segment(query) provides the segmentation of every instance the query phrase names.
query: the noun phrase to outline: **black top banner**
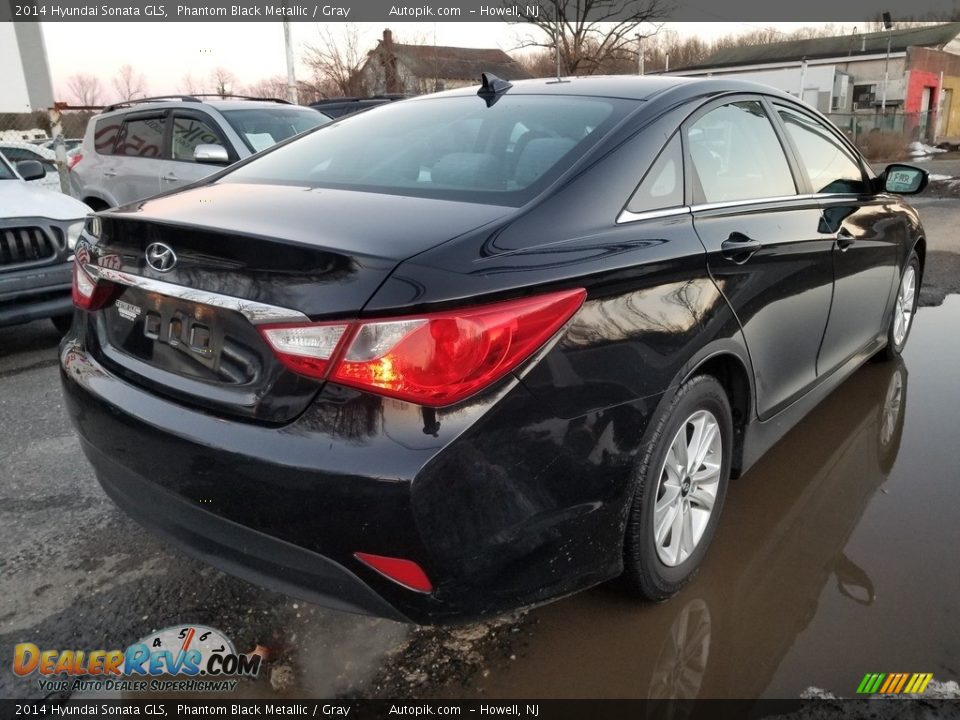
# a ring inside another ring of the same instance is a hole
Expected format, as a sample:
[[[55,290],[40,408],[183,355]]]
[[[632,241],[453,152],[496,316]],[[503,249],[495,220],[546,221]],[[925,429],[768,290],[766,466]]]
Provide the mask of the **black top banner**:
[[[357,0],[353,2],[322,2],[310,0],[182,0],[176,3],[158,0],[0,0],[0,21],[27,22],[137,21],[152,22],[226,21],[378,22],[518,22],[531,17],[550,19],[555,15],[555,3],[543,0],[523,3],[492,0],[445,0],[438,2],[399,3],[394,0]],[[848,22],[874,19],[891,8],[890,3],[876,0],[807,0],[802,3],[771,2],[767,0],[726,0],[720,4],[706,0],[594,0],[586,19],[592,21],[625,21],[650,11],[652,21]],[[895,7],[899,19],[942,21],[956,17],[960,11],[953,0],[914,0],[908,7]],[[556,0],[561,8],[577,0]]]

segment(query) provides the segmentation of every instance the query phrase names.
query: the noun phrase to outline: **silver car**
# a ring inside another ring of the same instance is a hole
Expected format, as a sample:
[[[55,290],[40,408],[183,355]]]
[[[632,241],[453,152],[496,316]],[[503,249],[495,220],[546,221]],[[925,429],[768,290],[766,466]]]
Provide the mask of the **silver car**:
[[[108,107],[104,112],[90,119],[78,156],[73,158],[70,172],[73,194],[96,211],[147,198],[195,182],[225,166],[265,149],[287,138],[331,121],[330,117],[316,110],[276,100],[232,99],[205,99],[201,96],[176,96],[137,100]]]

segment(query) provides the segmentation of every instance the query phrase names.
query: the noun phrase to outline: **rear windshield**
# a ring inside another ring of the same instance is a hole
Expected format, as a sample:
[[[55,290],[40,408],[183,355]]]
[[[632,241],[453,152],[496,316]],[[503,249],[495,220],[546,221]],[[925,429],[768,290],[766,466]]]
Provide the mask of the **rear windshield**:
[[[636,107],[636,101],[562,96],[506,95],[489,107],[481,97],[451,97],[392,103],[346,118],[239,167],[219,182],[265,183],[367,191],[519,206],[574,162],[627,112]]]
[[[252,152],[258,152],[295,135],[331,121],[329,117],[312,109],[280,106],[274,108],[257,108],[220,111],[226,120]]]

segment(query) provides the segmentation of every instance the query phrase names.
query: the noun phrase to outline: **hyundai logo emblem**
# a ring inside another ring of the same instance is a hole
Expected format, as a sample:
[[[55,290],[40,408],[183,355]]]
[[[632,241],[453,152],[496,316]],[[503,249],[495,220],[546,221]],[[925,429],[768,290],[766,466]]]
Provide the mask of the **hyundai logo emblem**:
[[[164,273],[168,272],[173,269],[177,262],[177,257],[173,249],[162,243],[153,243],[146,248],[146,263],[153,269],[159,272]]]

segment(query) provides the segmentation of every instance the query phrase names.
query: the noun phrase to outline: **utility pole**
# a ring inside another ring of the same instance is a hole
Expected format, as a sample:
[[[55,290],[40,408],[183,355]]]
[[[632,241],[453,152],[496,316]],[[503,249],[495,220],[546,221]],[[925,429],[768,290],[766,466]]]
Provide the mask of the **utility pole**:
[[[881,110],[882,114],[885,115],[889,75],[889,65],[891,50],[891,30],[893,25],[890,13],[885,11],[882,15],[884,26],[887,32],[887,44],[885,64],[883,88],[882,87]]]
[[[638,33],[637,35],[638,45],[638,75],[642,76],[645,74],[644,69],[644,42],[643,44],[644,36]]]
[[[290,23],[287,16],[287,7],[284,3],[283,10],[283,29],[286,59],[287,77],[287,100],[295,104],[298,102],[293,49],[291,39],[291,32]]]

